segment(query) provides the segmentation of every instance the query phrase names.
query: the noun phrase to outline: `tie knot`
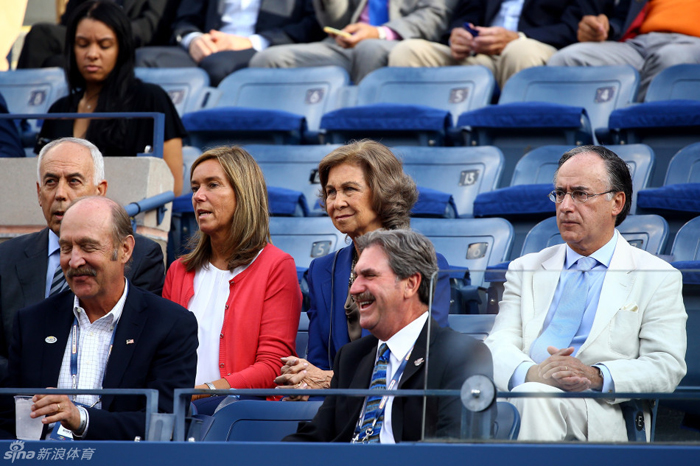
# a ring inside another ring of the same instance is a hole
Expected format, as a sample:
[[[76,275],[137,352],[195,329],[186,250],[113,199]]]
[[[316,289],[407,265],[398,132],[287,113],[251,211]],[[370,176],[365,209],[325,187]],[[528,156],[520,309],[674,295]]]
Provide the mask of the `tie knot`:
[[[597,262],[597,260],[591,257],[582,257],[577,261],[576,266],[576,268],[581,271],[586,272],[590,270],[596,266]]]
[[[386,343],[382,343],[379,348],[378,352],[379,356],[379,360],[383,361],[385,362],[389,360],[390,351],[388,346]]]

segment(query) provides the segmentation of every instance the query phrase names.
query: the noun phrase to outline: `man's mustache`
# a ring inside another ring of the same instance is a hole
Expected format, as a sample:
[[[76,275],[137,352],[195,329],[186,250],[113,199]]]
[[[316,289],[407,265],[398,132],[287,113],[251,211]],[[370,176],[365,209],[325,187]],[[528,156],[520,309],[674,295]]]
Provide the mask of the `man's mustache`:
[[[72,278],[76,276],[89,276],[96,277],[96,270],[89,266],[83,266],[76,269],[72,268],[68,269],[66,273],[67,278]]]
[[[374,296],[369,292],[366,292],[355,295],[352,295],[354,302],[359,303],[357,302],[368,301],[372,301],[374,300]]]

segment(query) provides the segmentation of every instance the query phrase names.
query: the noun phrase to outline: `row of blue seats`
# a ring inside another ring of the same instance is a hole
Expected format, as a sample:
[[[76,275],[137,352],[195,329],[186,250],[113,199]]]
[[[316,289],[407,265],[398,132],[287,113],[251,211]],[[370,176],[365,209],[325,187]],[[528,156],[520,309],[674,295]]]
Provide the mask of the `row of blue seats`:
[[[411,227],[430,238],[436,249],[444,255],[451,267],[470,269],[471,285],[481,286],[493,280],[483,273],[508,260],[513,246],[514,231],[511,223],[501,218],[467,219],[445,219],[411,218]],[[347,245],[345,237],[335,229],[327,217],[309,218],[295,218],[273,217],[270,221],[271,236],[274,244],[294,257],[297,267],[304,271],[313,259],[333,252]],[[669,237],[669,223],[660,215],[630,215],[618,228],[621,234],[633,245],[653,254],[662,255]],[[689,270],[700,269],[700,217],[696,217],[681,227],[674,239],[669,255],[663,256],[678,268]],[[516,252],[518,256],[534,252],[563,242],[553,216],[538,223],[528,234],[521,250]],[[688,272],[683,279],[688,284],[700,284],[700,274]]]
[[[350,86],[347,73],[338,67],[286,69],[243,69],[229,76],[215,89],[208,87],[208,78],[201,69],[140,69],[136,72],[142,79],[160,84],[169,92],[191,135],[191,143],[201,147],[220,142],[253,143],[285,143],[316,142],[321,131],[326,142],[343,143],[350,138],[375,137],[391,145],[407,144],[438,145],[444,143],[454,124],[459,128],[456,142],[468,145],[497,145],[509,158],[513,153],[520,157],[526,148],[550,144],[576,145],[598,141],[624,144],[648,141],[666,153],[670,146],[698,141],[693,129],[697,129],[700,92],[700,65],[679,65],[665,70],[654,79],[642,104],[633,104],[639,81],[638,72],[627,66],[582,68],[534,67],[522,71],[509,80],[496,105],[490,105],[495,87],[493,76],[483,67],[407,68],[383,68],[372,73],[357,86]],[[6,88],[11,112],[42,112],[66,89],[61,70],[23,70],[0,74],[0,93]],[[652,186],[660,186],[663,175],[657,173],[652,180]],[[33,82],[32,73],[45,73]]]
[[[502,217],[510,219],[525,216],[547,216],[555,214],[555,205],[546,197],[553,188],[552,180],[560,156],[572,146],[545,146],[534,149],[519,159],[508,187],[498,189],[504,169],[504,157],[500,149],[492,146],[449,148],[436,148],[403,146],[393,148],[394,153],[403,161],[404,170],[415,180],[420,192],[419,201],[413,211],[413,216],[456,218],[487,217]],[[647,189],[654,171],[658,170],[654,150],[643,144],[608,146],[626,162],[631,172],[633,183],[632,213],[662,213],[666,215],[676,212],[684,215],[700,213],[700,170],[693,169],[700,164],[700,142],[681,149],[674,157],[668,166],[663,187]],[[245,148],[252,154],[262,169],[269,187],[273,215],[291,215],[316,216],[325,214],[317,200],[320,187],[317,168],[322,158],[339,146],[333,145],[299,146],[250,145]],[[189,186],[189,168],[201,151],[189,147],[185,152],[185,186]],[[183,204],[185,210],[190,208],[188,199]]]

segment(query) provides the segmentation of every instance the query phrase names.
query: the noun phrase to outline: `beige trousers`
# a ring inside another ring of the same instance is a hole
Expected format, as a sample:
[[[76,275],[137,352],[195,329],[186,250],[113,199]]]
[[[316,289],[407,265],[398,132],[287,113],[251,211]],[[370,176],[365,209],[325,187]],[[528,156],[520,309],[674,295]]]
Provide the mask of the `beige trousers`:
[[[512,398],[508,400],[516,406],[521,416],[521,424],[518,440],[527,441],[568,441],[575,440],[584,441],[627,442],[626,426],[622,414],[618,405],[611,405],[602,400],[589,399],[557,398],[536,398]],[[538,383],[528,382],[514,388],[511,392],[534,392],[550,393],[562,392],[558,388]],[[647,427],[647,439],[650,433]]]
[[[459,61],[453,58],[449,47],[445,45],[420,39],[412,39],[401,41],[393,48],[389,55],[388,65],[400,67],[431,67],[465,65],[483,65],[491,70],[501,88],[511,76],[523,69],[535,66],[545,65],[547,61],[556,51],[554,47],[532,39],[527,38],[512,41],[506,46],[500,55],[494,56],[479,54]]]

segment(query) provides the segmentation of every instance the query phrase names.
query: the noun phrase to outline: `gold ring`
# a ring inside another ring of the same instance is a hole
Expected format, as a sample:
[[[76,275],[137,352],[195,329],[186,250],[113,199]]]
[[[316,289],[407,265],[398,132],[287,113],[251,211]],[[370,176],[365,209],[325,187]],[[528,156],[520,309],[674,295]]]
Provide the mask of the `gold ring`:
[[[565,370],[568,371],[568,366],[565,366]]]
[[[58,403],[56,404],[57,408],[57,411],[60,412],[62,411],[60,403]]]

